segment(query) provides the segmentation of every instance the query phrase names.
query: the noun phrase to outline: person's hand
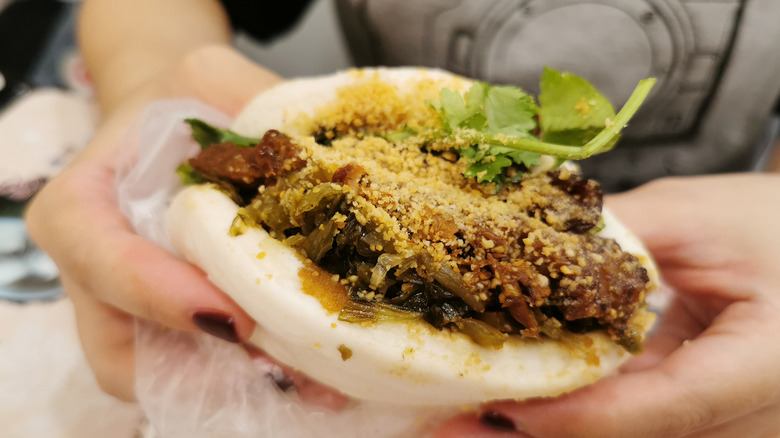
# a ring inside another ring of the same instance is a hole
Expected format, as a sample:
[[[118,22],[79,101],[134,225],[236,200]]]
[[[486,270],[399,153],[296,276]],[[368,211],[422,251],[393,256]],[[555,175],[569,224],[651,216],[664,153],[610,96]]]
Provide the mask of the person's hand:
[[[60,269],[62,284],[75,305],[79,333],[86,356],[102,388],[109,393],[126,400],[133,400],[134,352],[133,316],[154,321],[167,327],[188,331],[203,330],[227,340],[239,342],[250,337],[255,324],[240,308],[206,279],[204,273],[135,234],[117,207],[114,184],[116,156],[121,137],[138,113],[151,101],[163,98],[190,97],[198,99],[233,116],[259,92],[280,80],[277,76],[256,66],[228,47],[208,46],[190,53],[171,69],[148,82],[117,107],[104,122],[90,145],[68,168],[55,178],[36,196],[27,213],[29,230],[34,239],[55,261]]]
[[[780,175],[735,175],[662,180],[607,200],[608,206],[645,242],[660,267],[663,278],[677,292],[655,335],[647,343],[644,354],[627,363],[620,374],[559,398],[514,402],[500,402],[484,405],[478,413],[453,418],[438,431],[437,437],[535,437],[539,438],[588,437],[664,437],[752,438],[780,436]]]

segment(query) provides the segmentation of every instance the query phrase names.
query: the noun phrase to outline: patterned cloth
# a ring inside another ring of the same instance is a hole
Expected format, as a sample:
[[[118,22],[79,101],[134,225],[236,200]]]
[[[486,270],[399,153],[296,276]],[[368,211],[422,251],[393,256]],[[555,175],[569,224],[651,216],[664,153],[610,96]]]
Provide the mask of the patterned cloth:
[[[569,71],[589,79],[619,108],[641,78],[652,76],[659,78],[655,90],[625,134],[620,148],[582,163],[586,173],[596,177],[610,190],[625,189],[661,176],[749,170],[754,167],[762,151],[773,144],[775,133],[764,133],[780,91],[780,52],[775,47],[780,38],[780,2],[773,0],[428,0],[335,0],[345,35],[357,65],[418,65],[443,68],[464,75],[493,82],[519,85],[531,92],[538,91],[538,79],[544,66]],[[302,10],[307,2],[296,2],[272,11],[279,18],[294,16],[289,9]],[[250,31],[259,27],[246,21],[238,24]],[[225,1],[232,8],[242,1]],[[259,36],[270,38],[268,31]]]

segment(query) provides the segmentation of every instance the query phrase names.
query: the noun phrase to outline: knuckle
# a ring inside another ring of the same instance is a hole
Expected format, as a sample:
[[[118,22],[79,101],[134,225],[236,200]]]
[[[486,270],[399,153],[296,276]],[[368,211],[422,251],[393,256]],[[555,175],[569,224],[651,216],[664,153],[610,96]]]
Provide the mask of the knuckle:
[[[128,384],[117,379],[113,372],[105,368],[93,369],[98,387],[104,392],[117,398],[124,401],[131,402],[136,399],[132,390],[132,384]]]
[[[601,411],[595,413],[591,411],[589,414],[581,413],[572,413],[571,417],[566,419],[567,427],[566,433],[560,436],[563,437],[575,436],[585,438],[593,437],[597,438],[626,437],[624,423],[609,412]]]
[[[155,265],[155,260],[151,259],[142,249],[131,243],[123,240],[116,243],[114,253],[108,261],[107,271],[112,273],[109,279],[112,283],[110,293],[112,297],[117,297],[121,302],[112,303],[141,318],[158,322],[168,326],[172,325],[170,310],[160,306],[155,297],[154,290],[159,287],[155,279],[149,274],[156,269],[146,269]]]
[[[24,215],[29,234],[40,247],[46,249],[48,242],[46,238],[49,221],[47,219],[51,217],[51,211],[52,207],[58,205],[54,200],[58,197],[55,193],[60,180],[56,178],[47,184],[35,195],[26,209]]]
[[[214,44],[200,47],[190,52],[181,59],[175,68],[175,72],[174,76],[188,84],[194,84],[205,69],[217,63],[223,62],[230,57],[235,56],[233,49],[223,45]]]
[[[85,356],[98,387],[104,392],[125,401],[134,401],[134,364],[127,362],[127,352],[132,350],[131,345],[121,344],[115,345],[87,332],[81,332],[80,336]],[[132,342],[131,339],[125,342]]]
[[[715,419],[715,414],[708,404],[697,397],[689,396],[684,398],[680,404],[683,407],[672,414],[671,419],[668,426],[670,435],[673,433],[688,433],[707,425],[711,425]]]
[[[669,437],[684,435],[705,426],[712,425],[717,416],[715,410],[714,402],[707,397],[706,391],[702,391],[702,388],[692,387],[690,385],[680,381],[675,375],[667,371],[667,376],[669,380],[669,384],[680,389],[679,394],[674,404],[667,407],[666,418],[663,423],[663,430]]]

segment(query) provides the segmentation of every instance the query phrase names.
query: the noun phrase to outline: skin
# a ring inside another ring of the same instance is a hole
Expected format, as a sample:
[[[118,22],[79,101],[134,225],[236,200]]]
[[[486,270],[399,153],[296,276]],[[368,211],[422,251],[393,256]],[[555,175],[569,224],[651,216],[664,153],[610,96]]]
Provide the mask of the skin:
[[[466,414],[451,420],[438,432],[437,437],[603,437],[780,437],[780,349],[776,348],[780,331],[780,276],[777,272],[777,262],[780,258],[780,234],[777,230],[777,218],[780,214],[780,175],[756,174],[662,180],[608,199],[608,205],[645,242],[660,267],[663,278],[677,293],[655,336],[647,344],[645,353],[628,363],[620,374],[563,397],[522,402],[498,402],[483,406],[478,414]],[[519,431],[501,431],[480,424],[478,417],[488,412],[508,419]]]
[[[69,167],[49,183],[32,201],[26,216],[30,232],[37,243],[52,256],[60,270],[63,285],[74,304],[83,348],[100,385],[107,392],[125,400],[133,400],[134,352],[133,317],[147,319],[178,330],[198,331],[192,317],[197,311],[215,312],[232,318],[238,339],[249,338],[255,323],[234,303],[207,280],[201,271],[135,235],[118,209],[113,188],[116,155],[123,133],[142,109],[154,99],[193,97],[233,116],[256,94],[279,81],[277,76],[251,63],[230,48],[230,32],[226,18],[217,3],[207,0],[135,0],[131,2],[112,0],[97,0],[84,3],[80,19],[79,36],[84,57],[94,81],[104,120],[93,140]],[[179,28],[171,27],[165,18],[176,14]],[[195,32],[181,32],[180,29],[199,29]],[[150,15],[138,11],[157,11]]]
[[[780,277],[774,268],[780,257],[780,236],[775,227],[780,211],[780,177],[767,175],[736,176],[663,180],[609,200],[610,207],[645,241],[658,262],[666,281],[679,291],[657,335],[649,342],[645,353],[626,366],[623,373],[559,399],[496,403],[484,406],[480,412],[456,417],[443,426],[437,437],[490,437],[494,436],[581,437],[762,437],[780,434],[776,418],[780,417],[780,349],[774,348],[780,328]],[[207,281],[203,273],[135,235],[117,208],[113,187],[116,154],[122,135],[146,104],[161,98],[193,97],[235,116],[251,98],[281,79],[248,61],[230,48],[230,29],[219,3],[209,0],[86,0],[79,25],[82,51],[93,79],[104,119],[93,141],[72,165],[45,187],[28,208],[27,219],[32,237],[57,262],[67,293],[74,303],[83,347],[100,385],[109,393],[126,400],[133,400],[134,335],[133,318],[150,320],[178,330],[198,331],[191,317],[202,310],[231,316],[239,340],[249,338],[255,323],[227,297]],[[344,399],[296,374],[292,377],[301,394],[311,393],[319,404],[338,406]],[[493,429],[478,422],[479,415],[489,412],[501,415],[522,432]]]

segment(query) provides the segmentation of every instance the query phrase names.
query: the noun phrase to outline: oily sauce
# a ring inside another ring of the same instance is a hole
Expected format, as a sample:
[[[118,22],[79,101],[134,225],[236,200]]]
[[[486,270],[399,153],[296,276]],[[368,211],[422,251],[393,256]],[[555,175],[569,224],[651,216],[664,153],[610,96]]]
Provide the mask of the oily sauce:
[[[299,271],[299,275],[303,292],[313,297],[318,300],[324,309],[330,313],[339,313],[346,304],[348,299],[348,293],[346,287],[343,285],[331,274],[317,266],[309,260],[306,260]]]

